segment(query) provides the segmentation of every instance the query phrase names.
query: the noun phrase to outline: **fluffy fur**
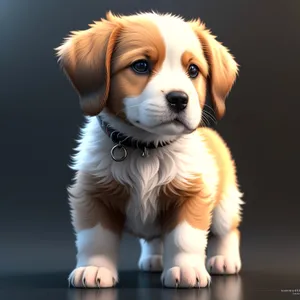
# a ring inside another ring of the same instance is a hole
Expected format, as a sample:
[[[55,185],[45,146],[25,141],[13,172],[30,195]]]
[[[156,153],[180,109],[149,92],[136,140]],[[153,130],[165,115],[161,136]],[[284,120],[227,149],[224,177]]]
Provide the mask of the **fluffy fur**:
[[[68,278],[74,287],[102,287],[113,286],[117,281],[117,258],[119,241],[124,230],[141,238],[141,255],[138,266],[145,271],[162,271],[162,283],[169,287],[203,287],[209,285],[211,279],[209,273],[230,274],[238,272],[241,267],[238,227],[241,221],[241,193],[237,183],[235,166],[228,147],[219,135],[213,130],[199,127],[204,117],[203,111],[207,90],[211,92],[213,104],[217,118],[221,119],[225,112],[225,100],[236,78],[238,67],[233,57],[223,45],[216,40],[200,21],[186,21],[179,17],[168,14],[145,13],[129,16],[118,16],[108,13],[107,18],[93,24],[90,29],[72,33],[57,50],[60,63],[79,96],[81,106],[86,118],[71,166],[76,172],[74,183],[69,188],[72,221],[77,237],[77,266]],[[117,130],[140,141],[151,141],[155,143],[171,141],[170,145],[151,150],[148,157],[142,157],[140,149],[128,148],[128,156],[122,163],[111,160],[110,151],[114,144],[101,129],[97,120],[97,114]],[[166,94],[178,90],[186,93],[188,100],[186,108],[179,112],[174,112],[166,100]],[[136,74],[131,67],[132,63],[144,59],[152,66],[149,74]],[[198,66],[199,75],[192,79],[187,72],[191,64]],[[214,235],[209,251],[210,255],[206,261],[207,236],[210,230]]]

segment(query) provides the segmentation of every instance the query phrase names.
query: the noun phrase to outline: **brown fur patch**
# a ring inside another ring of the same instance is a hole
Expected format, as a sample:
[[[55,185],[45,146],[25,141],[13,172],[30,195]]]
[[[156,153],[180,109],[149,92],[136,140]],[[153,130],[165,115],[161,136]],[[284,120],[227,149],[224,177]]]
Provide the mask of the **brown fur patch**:
[[[197,65],[199,67],[200,73],[196,78],[192,79],[191,78],[193,85],[194,85],[197,92],[200,103],[201,108],[203,108],[205,104],[206,94],[206,78],[208,74],[208,67],[206,62],[204,58],[202,57],[197,56],[189,51],[185,51],[182,56],[181,59],[182,65],[185,71],[187,72],[190,65],[193,64]]]
[[[130,21],[122,20],[123,28],[115,48],[112,60],[112,74],[110,92],[107,106],[110,111],[121,118],[125,119],[123,100],[125,97],[132,96],[139,96],[153,76],[159,71],[165,58],[165,44],[157,26],[153,22],[143,19],[134,19]],[[131,69],[130,65],[135,61],[140,60],[141,59],[146,59],[150,64],[152,71],[150,74],[143,75],[137,74]]]
[[[230,54],[228,49],[219,42],[216,39],[200,20],[188,22],[198,37],[200,41],[207,60],[210,68],[209,75],[210,86],[212,97],[212,99],[216,113],[216,118],[221,119],[225,113],[225,100],[233,85],[235,81],[238,71],[238,65],[234,59],[234,57]]]
[[[104,227],[120,234],[123,229],[125,218],[125,214],[124,214],[129,196],[129,194],[126,188],[115,181],[112,181],[108,184],[99,183],[99,179],[93,176],[83,172],[78,172],[75,177],[75,183],[68,188],[69,197],[69,201],[71,209],[72,223],[77,232],[81,230],[91,228],[95,226],[99,223]]]
[[[182,54],[181,61],[184,69],[187,70],[190,65],[193,64],[197,65],[198,66],[201,73],[205,78],[208,76],[208,67],[207,62],[206,62],[204,57],[200,56],[189,51],[186,51]]]
[[[61,46],[56,49],[60,64],[80,97],[80,104],[84,113],[91,116],[96,115],[102,110],[106,103],[108,95],[110,83],[110,62],[116,40],[121,28],[119,24],[113,23],[106,20],[102,20],[91,25],[89,30],[71,32],[71,34]]]
[[[211,193],[203,182],[200,176],[198,176],[194,179],[188,179],[185,183],[177,181],[173,181],[169,184],[163,187],[159,200],[160,209],[161,213],[160,217],[163,233],[168,232],[175,228],[179,224],[184,221],[186,221],[193,227],[198,229],[207,230],[209,229],[211,221],[211,214],[213,206],[213,200],[211,197]]]

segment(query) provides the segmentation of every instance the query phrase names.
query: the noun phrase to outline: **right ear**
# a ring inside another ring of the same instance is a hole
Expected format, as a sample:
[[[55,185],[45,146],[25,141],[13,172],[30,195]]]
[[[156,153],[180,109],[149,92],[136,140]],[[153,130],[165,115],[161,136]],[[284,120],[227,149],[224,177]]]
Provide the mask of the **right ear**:
[[[56,49],[59,62],[73,86],[79,95],[80,99],[80,105],[85,115],[95,116],[99,114],[105,106],[108,97],[110,85],[110,72],[111,58],[118,35],[121,28],[120,23],[114,21],[110,12],[106,15],[110,20],[101,19],[101,21],[91,24],[89,29],[81,31],[71,32],[71,36],[67,37],[63,44]]]

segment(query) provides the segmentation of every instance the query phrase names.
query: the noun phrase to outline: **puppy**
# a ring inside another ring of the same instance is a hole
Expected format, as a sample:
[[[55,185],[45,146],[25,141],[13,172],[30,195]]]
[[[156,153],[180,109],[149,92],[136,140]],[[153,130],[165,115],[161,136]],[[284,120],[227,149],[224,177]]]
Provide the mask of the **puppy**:
[[[176,288],[205,287],[211,283],[210,274],[235,274],[241,270],[241,261],[239,249],[242,195],[237,182],[235,165],[228,148],[220,136],[211,129],[200,126],[208,115],[204,113],[206,94],[210,92],[216,117],[221,120],[225,112],[225,100],[236,79],[238,66],[233,57],[223,45],[219,43],[200,20],[186,21],[180,17],[169,14],[144,13],[128,16],[117,16],[109,12],[104,19],[94,23],[86,30],[73,32],[56,50],[60,64],[79,96],[81,108],[86,117],[72,166],[76,173],[73,184],[68,189],[72,220],[76,235],[77,265],[69,277],[70,284],[75,287],[95,288],[112,287],[118,282],[117,266],[119,247],[122,232],[127,231],[140,238],[141,252],[138,267],[144,271],[162,271],[161,279],[163,286]],[[207,244],[208,232],[213,235]]]

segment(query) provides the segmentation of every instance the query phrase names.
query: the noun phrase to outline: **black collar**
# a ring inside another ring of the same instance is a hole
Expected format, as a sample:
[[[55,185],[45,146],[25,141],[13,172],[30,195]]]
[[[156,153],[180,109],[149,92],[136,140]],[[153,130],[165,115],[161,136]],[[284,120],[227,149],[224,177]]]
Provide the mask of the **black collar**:
[[[148,149],[155,149],[161,147],[167,146],[176,141],[176,139],[168,142],[161,142],[157,143],[151,142],[144,142],[140,141],[133,137],[128,136],[114,129],[111,125],[106,122],[102,120],[100,116],[97,116],[100,126],[105,134],[115,143],[111,150],[111,155],[112,159],[118,162],[123,161],[127,156],[127,151],[126,147],[137,149],[141,150],[142,157],[146,157],[149,156]],[[215,128],[217,124],[213,107],[212,109],[211,101],[210,97],[207,97],[206,103],[203,110],[203,115],[205,112],[205,117],[201,123],[201,127],[206,127]],[[121,157],[117,158],[116,153],[117,149],[121,150]]]
[[[140,141],[133,137],[128,136],[114,129],[110,124],[106,122],[99,116],[97,116],[100,126],[103,131],[119,148],[123,148],[124,153],[126,151],[126,157],[127,155],[127,151],[123,147],[127,147],[141,150],[143,156],[147,156],[148,154],[148,149],[155,149],[161,147],[163,147],[169,145],[173,142],[175,141],[175,140],[167,142],[161,142],[157,143],[151,142],[144,142]]]

